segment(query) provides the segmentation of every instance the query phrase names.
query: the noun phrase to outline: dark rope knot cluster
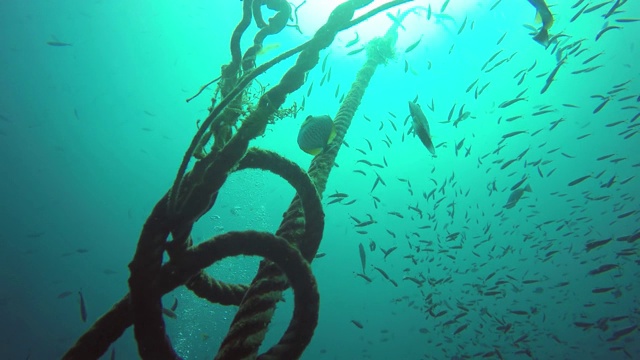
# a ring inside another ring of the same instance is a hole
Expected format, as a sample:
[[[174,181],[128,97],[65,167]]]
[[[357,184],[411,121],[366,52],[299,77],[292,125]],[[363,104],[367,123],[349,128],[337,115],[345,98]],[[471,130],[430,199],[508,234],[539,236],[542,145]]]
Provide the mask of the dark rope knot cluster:
[[[264,133],[269,119],[285,102],[286,96],[302,87],[307,72],[317,65],[320,51],[330,45],[338,32],[365,20],[374,14],[410,0],[395,0],[355,20],[351,20],[356,9],[369,4],[372,0],[351,0],[339,5],[311,40],[257,67],[250,61],[261,47],[265,37],[277,33],[286,27],[292,9],[285,0],[244,0],[243,17],[233,34],[231,42],[232,62],[224,67],[220,85],[222,97],[198,130],[184,157],[173,186],[158,202],[144,224],[130,268],[129,292],[92,326],[65,355],[63,359],[91,359],[100,357],[129,326],[133,325],[140,356],[145,359],[179,359],[166,333],[161,301],[162,296],[183,284],[200,297],[214,303],[241,306],[215,359],[297,359],[310,341],[318,321],[319,296],[315,280],[309,265],[318,250],[324,227],[324,214],[320,200],[340,145],[334,146],[313,159],[309,174],[294,163],[273,152],[249,148],[250,141]],[[219,191],[230,174],[248,168],[267,170],[283,178],[297,191],[276,234],[252,231],[225,233],[194,246],[190,235],[195,222],[214,206]],[[294,66],[286,72],[279,83],[262,95],[256,106],[243,120],[234,135],[230,129],[239,119],[239,114],[229,109],[240,99],[248,84],[259,75],[278,62],[300,52]],[[257,275],[250,287],[223,283],[205,273],[204,269],[225,257],[253,254],[264,258]],[[288,328],[278,343],[261,355],[257,355],[281,292],[291,285],[295,295],[293,315]],[[335,120],[338,131],[335,143],[341,144],[368,82],[379,62],[369,60],[358,74]],[[241,57],[239,43],[253,16],[260,30],[254,39],[254,45]],[[261,8],[264,4],[277,13],[266,23],[262,18]],[[208,155],[200,151],[212,136],[215,141]],[[197,159],[189,173],[187,169],[193,156]],[[169,256],[169,261],[162,263],[165,250]]]
[[[134,325],[134,330],[141,357],[145,359],[179,359],[166,335],[162,313],[161,296],[184,284],[199,296],[214,303],[238,305],[246,293],[246,286],[226,284],[210,277],[203,270],[217,261],[230,256],[247,255],[261,256],[276,264],[286,275],[295,295],[294,312],[289,328],[278,344],[264,355],[268,358],[271,352],[284,353],[285,358],[298,358],[310,340],[317,323],[319,296],[315,281],[307,261],[295,245],[280,236],[268,233],[251,231],[226,233],[194,246],[188,241],[185,246],[178,247],[176,241],[164,242],[167,229],[161,221],[164,215],[160,210],[166,207],[166,195],[158,204],[145,224],[134,260],[130,264],[131,276],[129,280],[130,292],[94,324],[65,355],[64,359],[80,359],[97,358],[106,352],[108,348],[130,325]],[[324,225],[324,215],[318,192],[305,171],[276,153],[252,148],[242,158],[235,171],[251,168],[267,170],[283,178],[296,189],[304,208],[306,229],[302,237],[321,238]],[[172,257],[167,263],[159,265],[163,253],[162,246],[158,247],[160,241]],[[297,346],[286,346],[282,344],[294,344]]]

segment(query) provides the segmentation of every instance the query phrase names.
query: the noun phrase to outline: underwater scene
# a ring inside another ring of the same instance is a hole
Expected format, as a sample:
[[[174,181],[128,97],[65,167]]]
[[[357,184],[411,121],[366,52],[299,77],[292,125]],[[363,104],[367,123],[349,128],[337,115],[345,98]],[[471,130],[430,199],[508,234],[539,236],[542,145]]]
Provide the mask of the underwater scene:
[[[350,0],[136,1],[8,0],[0,2],[0,184],[2,231],[0,235],[0,359],[640,359],[640,0]]]

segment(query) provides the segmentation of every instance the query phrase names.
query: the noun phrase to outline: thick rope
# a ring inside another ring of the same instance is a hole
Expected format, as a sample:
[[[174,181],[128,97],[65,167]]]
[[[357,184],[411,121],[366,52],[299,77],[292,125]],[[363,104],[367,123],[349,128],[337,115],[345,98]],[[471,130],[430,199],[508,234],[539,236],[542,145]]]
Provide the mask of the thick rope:
[[[305,236],[312,238],[321,238],[324,225],[324,215],[319,197],[307,173],[294,163],[272,152],[255,149],[250,149],[240,163],[237,169],[256,168],[270,171],[282,177],[293,186],[303,201],[304,211],[309,216],[305,221],[307,232]],[[94,324],[86,333],[82,335],[71,349],[65,354],[64,359],[87,359],[98,358],[108,350],[109,345],[115,341],[133,323],[134,313],[131,300],[131,296],[128,294],[108,312],[99,319]],[[246,285],[231,285],[214,280],[203,272],[198,272],[184,282],[199,296],[205,298],[214,303],[238,305],[245,293]],[[171,273],[163,270],[157,270],[154,275],[150,272],[143,272],[146,276],[144,281],[149,281],[148,288],[154,288],[153,283],[160,273],[171,275]],[[165,286],[154,290],[157,297],[170,291],[175,288]],[[154,209],[153,215],[166,204],[166,195]],[[151,216],[148,220],[145,229],[155,226],[153,219],[158,217]],[[186,246],[175,258],[180,257],[188,251]],[[167,339],[163,346],[165,353],[170,346]],[[155,324],[162,323],[161,329],[165,328],[162,320],[154,319]],[[164,283],[175,283],[175,280],[165,279]],[[142,286],[134,285],[146,292],[143,283]],[[131,266],[137,262],[134,258]],[[161,311],[161,307],[156,310]]]
[[[317,64],[320,51],[331,43],[337,32],[364,20],[375,13],[410,0],[395,0],[358,19],[351,21],[354,9],[369,4],[370,0],[352,0],[335,8],[326,25],[321,28],[312,40],[245,75],[219,105],[213,109],[207,121],[209,126],[234,98],[241,93],[250,81],[275,63],[303,49],[295,65],[284,76],[281,82],[262,96],[254,111],[246,118],[237,133],[219,150],[196,162],[192,170],[183,179],[184,161],[174,186],[156,205],[144,225],[133,260],[129,266],[131,273],[129,280],[130,292],[92,326],[65,355],[65,359],[98,358],[133,322],[140,355],[146,359],[173,359],[178,358],[166,334],[161,311],[161,296],[184,283],[198,295],[209,300],[227,304],[237,304],[244,293],[243,304],[253,309],[272,305],[277,298],[266,296],[248,298],[244,286],[220,283],[206,275],[201,268],[189,268],[185,259],[197,259],[205,265],[214,262],[222,251],[211,245],[193,247],[189,235],[194,222],[213,206],[220,188],[231,172],[248,167],[255,167],[270,170],[286,178],[296,189],[298,193],[276,235],[263,235],[273,241],[282,243],[282,237],[288,241],[287,249],[294,249],[297,243],[304,258],[311,260],[321,241],[324,218],[318,193],[306,173],[293,164],[272,153],[254,150],[247,151],[250,140],[264,133],[268,120],[282,105],[287,95],[301,87],[307,72]],[[261,357],[268,358],[298,358],[311,337],[317,321],[317,302],[309,291],[295,290],[298,305],[298,294],[303,291],[301,303],[315,309],[312,314],[304,312],[297,305],[289,328],[279,343]],[[246,344],[250,351],[241,350],[249,359],[255,357],[271,317],[267,315],[257,328],[244,326],[235,321],[225,342],[231,338],[231,333],[240,334],[248,330],[254,337]],[[261,265],[261,273],[271,273],[263,282],[265,288],[272,288],[275,278],[283,289],[295,282],[295,278],[284,279],[282,269],[265,260]],[[336,121],[342,139],[362,96],[354,104],[352,90],[343,104],[351,104],[352,111],[339,112]],[[243,235],[223,234],[206,243],[225,243],[227,238],[261,237],[258,233],[250,232]],[[330,161],[316,165],[319,171],[328,174],[339,148],[339,143]],[[278,256],[252,247],[256,254],[278,263]],[[218,358],[240,358],[235,351],[224,351],[224,342]],[[163,251],[169,251],[171,262],[162,265]],[[327,178],[317,177],[316,181],[323,192]],[[315,288],[314,278],[310,274],[303,281]],[[198,132],[192,145],[197,143],[203,132]],[[259,281],[254,281],[252,289],[260,289]],[[265,0],[266,3],[279,4],[281,0]],[[208,246],[215,249],[215,253],[209,253]],[[242,307],[237,318],[244,316]],[[166,242],[170,234],[173,238],[172,242]],[[175,207],[168,206],[172,198]],[[363,94],[367,81],[360,90]],[[314,171],[315,158],[310,171]],[[241,343],[247,338],[239,337]],[[325,153],[331,154],[333,147]]]
[[[264,339],[264,335],[275,310],[276,300],[288,286],[286,279],[274,264],[263,262],[235,316],[227,336],[224,340],[216,359],[247,359],[253,356]],[[324,192],[329,175],[355,113],[362,100],[366,89],[378,66],[386,63],[394,54],[395,37],[391,31],[388,37],[374,40],[367,48],[368,59],[359,71],[334,120],[337,134],[329,148],[314,158],[310,166],[309,173],[320,195]],[[304,227],[304,212],[300,206],[300,200],[296,195],[291,203],[276,234],[292,242],[296,242],[305,258],[311,262],[317,251],[319,243],[302,235]],[[244,338],[252,338],[251,344],[240,340]],[[255,306],[256,299],[261,299],[260,306]],[[253,329],[248,333],[246,329]]]

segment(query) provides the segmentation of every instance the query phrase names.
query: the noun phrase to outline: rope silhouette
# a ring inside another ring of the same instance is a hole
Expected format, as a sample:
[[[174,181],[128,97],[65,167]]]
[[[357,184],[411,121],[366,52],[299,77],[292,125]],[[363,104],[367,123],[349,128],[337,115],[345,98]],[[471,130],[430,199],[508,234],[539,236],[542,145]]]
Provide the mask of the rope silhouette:
[[[254,357],[263,340],[268,325],[274,313],[277,300],[288,286],[286,278],[274,263],[262,262],[255,277],[244,298],[233,320],[227,336],[223,341],[217,359],[250,359]],[[334,121],[336,128],[336,136],[328,148],[313,159],[309,169],[309,174],[320,195],[324,192],[328,178],[356,110],[360,104],[366,89],[378,66],[385,64],[396,54],[394,48],[397,37],[397,23],[383,37],[372,40],[367,46],[367,60],[357,74],[354,82],[345,97]],[[306,259],[311,262],[317,251],[319,243],[308,241],[301,234],[305,223],[302,218],[306,213],[302,207],[298,197],[294,197],[275,235],[292,240],[299,239],[298,247]],[[251,341],[238,341],[238,339],[251,339]],[[277,357],[282,360],[287,357]],[[259,306],[254,305],[259,301]]]
[[[99,358],[132,324],[140,356],[144,359],[179,359],[166,334],[162,311],[161,296],[184,284],[197,295],[213,303],[241,305],[215,359],[294,359],[300,356],[310,341],[318,321],[319,296],[315,280],[309,265],[319,247],[324,227],[324,214],[320,200],[330,172],[354,114],[377,67],[393,57],[395,41],[393,36],[376,39],[367,46],[368,58],[346,96],[335,119],[337,135],[329,148],[313,159],[308,173],[292,162],[273,152],[248,147],[249,142],[264,133],[269,120],[283,104],[287,95],[299,89],[304,83],[306,73],[318,64],[320,51],[330,45],[338,32],[365,20],[378,13],[410,0],[394,0],[353,21],[354,11],[369,4],[373,0],[350,0],[335,8],[327,21],[308,42],[277,57],[268,63],[255,67],[255,57],[266,37],[277,33],[286,26],[292,10],[286,0],[244,0],[243,17],[232,36],[231,45],[232,61],[222,69],[219,86],[223,99],[216,105],[212,103],[209,115],[196,134],[184,157],[173,185],[152,210],[142,229],[133,259],[130,264],[129,292],[91,326],[65,354],[63,359]],[[224,233],[194,246],[190,234],[194,223],[214,205],[219,190],[230,174],[248,168],[267,170],[283,178],[297,191],[276,234],[252,231]],[[265,92],[234,134],[231,130],[239,120],[239,114],[230,108],[241,104],[242,94],[252,80],[278,62],[299,52],[296,64],[285,73],[279,84]],[[240,255],[253,255],[264,257],[257,274],[250,286],[227,284],[211,278],[203,270],[223,258]],[[288,328],[278,343],[261,355],[257,355],[281,292],[290,286],[294,292],[294,312]],[[253,45],[241,58],[239,40],[253,16],[261,29],[255,37]],[[261,15],[262,4],[277,12],[266,24]],[[197,159],[191,171],[185,171],[192,157]],[[204,154],[204,147],[213,138],[210,153]],[[169,261],[162,263],[165,250],[169,256]]]

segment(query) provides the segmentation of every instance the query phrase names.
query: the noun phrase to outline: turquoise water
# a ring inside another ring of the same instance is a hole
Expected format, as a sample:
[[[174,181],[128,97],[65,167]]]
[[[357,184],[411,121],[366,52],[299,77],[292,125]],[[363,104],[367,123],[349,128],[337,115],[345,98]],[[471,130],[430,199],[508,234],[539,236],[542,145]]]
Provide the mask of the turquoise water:
[[[526,24],[534,25],[535,8],[525,0],[495,2],[451,0],[441,17],[442,1],[416,1],[396,9],[432,5],[431,19],[422,10],[407,16],[399,33],[396,59],[376,71],[348,132],[325,192],[326,227],[319,251],[327,255],[312,262],[321,297],[320,321],[303,359],[443,359],[476,358],[597,359],[640,358],[638,329],[619,335],[640,322],[638,271],[640,168],[639,146],[640,102],[638,34],[640,23],[618,21],[640,19],[640,4],[635,0],[628,1],[607,19],[603,18],[617,1],[572,19],[581,9],[601,4],[548,3],[555,18],[550,35],[564,34],[547,48],[535,42]],[[184,102],[229,63],[228,41],[241,13],[240,2],[91,1],[1,2],[0,83],[0,160],[3,232],[0,236],[0,333],[0,359],[57,359],[104,313],[127,292],[128,269],[142,225],[152,208],[171,185],[183,155],[215,92],[207,90],[193,102]],[[334,115],[367,54],[346,55],[385,33],[393,21],[383,13],[343,33],[320,55],[332,77],[321,86],[321,63],[309,73],[307,83],[288,98],[285,108],[305,100],[305,109],[296,117],[279,120],[251,145],[274,150],[307,168],[312,158],[297,147],[296,135],[306,115]],[[214,208],[197,223],[193,235],[198,242],[229,230],[275,231],[294,192],[280,179],[257,170],[234,173],[223,187]],[[176,352],[187,359],[213,358],[237,308],[212,305],[181,288],[163,298],[167,308],[178,298],[177,319],[164,318]],[[259,64],[311,38],[333,8],[327,1],[311,0],[298,9],[300,32],[292,28],[264,41],[273,48],[257,58]],[[253,278],[259,258],[239,258],[213,265],[207,272],[225,281],[247,284]],[[418,138],[408,135],[411,124],[407,102],[417,98],[429,122],[437,156],[433,158]],[[263,348],[274,345],[289,323],[293,300],[290,290],[280,303]],[[113,345],[118,359],[138,358],[131,328]],[[275,66],[257,80],[268,88],[277,83],[295,57]],[[513,190],[530,187],[512,208],[504,208]],[[78,290],[86,300],[87,322],[81,320]],[[561,64],[546,93],[540,93],[559,60]],[[328,205],[334,192],[349,194],[343,202]],[[358,248],[361,243],[366,252],[365,281]],[[256,30],[252,25],[242,41],[245,50]],[[366,222],[370,216],[376,223],[358,228],[353,218]],[[595,270],[608,264],[613,268],[595,275]],[[616,27],[595,38],[606,25]],[[385,181],[374,188],[376,173]],[[358,32],[359,43],[346,48]],[[594,249],[594,241],[612,240]],[[359,159],[382,165],[369,167]],[[396,286],[373,267],[383,270]]]

